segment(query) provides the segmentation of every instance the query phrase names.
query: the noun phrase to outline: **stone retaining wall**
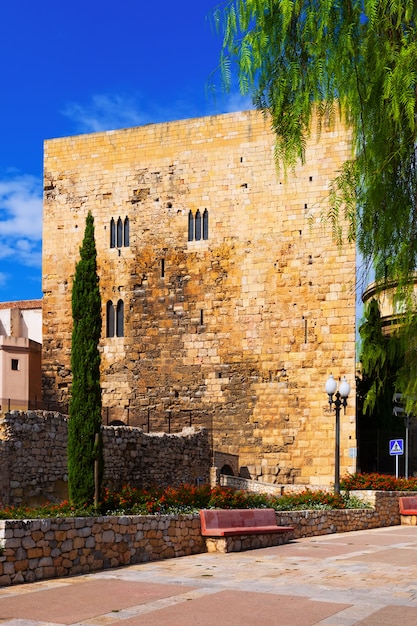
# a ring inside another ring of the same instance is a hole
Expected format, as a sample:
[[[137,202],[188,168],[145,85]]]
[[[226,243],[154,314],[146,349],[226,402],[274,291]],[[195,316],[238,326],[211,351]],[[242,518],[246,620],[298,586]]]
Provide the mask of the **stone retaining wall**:
[[[36,506],[47,501],[59,502],[67,498],[67,418],[59,413],[43,411],[13,411],[0,416],[0,505]],[[103,486],[118,488],[126,484],[139,488],[209,482],[211,459],[208,431],[204,429],[184,428],[180,434],[153,433],[149,434],[138,428],[123,426],[103,426],[104,468]]]
[[[277,512],[277,525],[294,525],[294,539],[338,532],[345,532],[397,525],[401,524],[398,498],[404,495],[413,495],[409,492],[377,491],[365,490],[351,492],[351,494],[368,503],[373,508],[367,509],[323,510],[291,511]]]
[[[201,535],[199,516],[193,515],[166,515],[164,516],[133,516],[82,518],[61,518],[34,520],[6,520],[0,522],[0,545],[2,546],[0,560],[0,586],[78,574],[125,565],[205,552],[205,543]]]
[[[0,586],[77,574],[124,565],[206,552],[205,540],[201,535],[199,515],[132,516],[30,520],[10,520],[0,521]],[[374,505],[372,509],[277,512],[277,525],[294,526],[294,538],[366,529],[400,524],[398,498],[405,492],[387,492],[366,491],[353,493]]]

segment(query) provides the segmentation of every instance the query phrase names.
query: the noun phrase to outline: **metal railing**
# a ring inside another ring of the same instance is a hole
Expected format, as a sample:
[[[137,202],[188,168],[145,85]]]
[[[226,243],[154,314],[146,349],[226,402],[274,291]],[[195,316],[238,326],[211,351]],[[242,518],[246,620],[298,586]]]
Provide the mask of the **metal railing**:
[[[30,400],[26,399],[25,400],[13,398],[0,398],[0,412],[4,413],[16,410],[22,411],[35,410],[41,410],[59,412],[63,414],[68,414],[68,404],[60,402],[35,398]]]
[[[133,426],[141,428],[146,432],[161,432],[170,434],[179,433],[186,427],[200,426],[212,430],[212,420],[198,410],[194,411],[188,409],[172,408],[166,409],[160,406],[138,407],[104,406],[102,410],[102,425],[127,426]],[[0,414],[16,410],[20,411],[37,410],[57,412],[68,416],[68,403],[60,402],[54,400],[40,399],[25,400],[13,398],[0,398]]]
[[[144,407],[103,407],[102,414],[103,424],[108,425],[119,425],[134,426],[142,428],[146,432],[155,432],[174,433],[181,432],[185,427],[200,426],[207,427],[211,426],[211,420],[197,411],[193,411],[186,409],[165,409],[156,406]]]

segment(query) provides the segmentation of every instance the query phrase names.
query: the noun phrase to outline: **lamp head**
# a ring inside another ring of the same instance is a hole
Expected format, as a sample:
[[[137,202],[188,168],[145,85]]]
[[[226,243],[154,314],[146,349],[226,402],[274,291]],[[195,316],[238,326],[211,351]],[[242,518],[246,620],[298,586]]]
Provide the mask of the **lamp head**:
[[[339,386],[339,391],[340,395],[342,398],[346,398],[349,396],[350,390],[350,386],[346,379],[346,377],[344,376]]]
[[[328,395],[331,396],[336,392],[337,387],[337,383],[334,379],[332,374],[331,373],[325,385],[325,390]]]

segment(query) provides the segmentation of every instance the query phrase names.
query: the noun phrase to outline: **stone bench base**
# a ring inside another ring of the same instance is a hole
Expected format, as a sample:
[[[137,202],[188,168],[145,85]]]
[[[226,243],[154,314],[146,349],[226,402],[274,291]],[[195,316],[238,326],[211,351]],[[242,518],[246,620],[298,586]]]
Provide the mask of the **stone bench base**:
[[[416,526],[417,524],[417,515],[400,515],[401,521],[401,525],[405,525]]]
[[[281,532],[276,533],[243,535],[238,535],[223,537],[205,537],[207,552],[212,553],[216,552],[221,553],[236,552],[255,549],[281,545],[289,542],[293,537],[293,531]]]

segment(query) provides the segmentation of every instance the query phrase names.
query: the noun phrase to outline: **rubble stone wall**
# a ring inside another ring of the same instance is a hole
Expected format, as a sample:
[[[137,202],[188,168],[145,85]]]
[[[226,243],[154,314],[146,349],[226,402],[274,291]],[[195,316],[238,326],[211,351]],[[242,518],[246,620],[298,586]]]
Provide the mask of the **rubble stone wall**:
[[[59,413],[36,411],[23,412],[14,411],[0,416],[0,504],[5,505],[16,505],[35,506],[46,501],[61,501],[67,498],[67,418]],[[207,430],[188,428],[177,434],[154,433],[149,435],[138,428],[123,426],[103,426],[104,466],[103,485],[117,488],[125,484],[140,488],[209,482],[211,457]]]

